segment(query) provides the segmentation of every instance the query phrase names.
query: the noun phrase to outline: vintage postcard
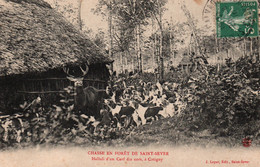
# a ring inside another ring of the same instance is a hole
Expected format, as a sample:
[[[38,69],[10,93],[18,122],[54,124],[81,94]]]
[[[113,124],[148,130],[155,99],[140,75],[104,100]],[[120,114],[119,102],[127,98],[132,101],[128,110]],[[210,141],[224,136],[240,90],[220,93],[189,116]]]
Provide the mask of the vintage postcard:
[[[260,50],[259,27],[259,0],[109,0],[0,0],[0,167],[134,167],[138,166],[143,167],[163,166],[168,167],[260,167]]]

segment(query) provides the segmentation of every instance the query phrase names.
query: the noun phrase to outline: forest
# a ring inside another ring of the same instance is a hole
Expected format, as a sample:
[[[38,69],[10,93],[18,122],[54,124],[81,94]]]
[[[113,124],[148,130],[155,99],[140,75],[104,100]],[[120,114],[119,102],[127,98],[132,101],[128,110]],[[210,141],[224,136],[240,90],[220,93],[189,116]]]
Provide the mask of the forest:
[[[260,142],[260,55],[260,42],[259,37],[240,37],[218,38],[210,19],[212,13],[207,13],[212,9],[213,1],[205,4],[200,16],[205,25],[194,14],[185,1],[180,1],[179,8],[183,13],[183,22],[176,21],[174,16],[166,18],[165,14],[169,9],[169,2],[165,0],[99,0],[91,11],[93,15],[101,16],[108,28],[95,30],[88,28],[82,8],[83,0],[72,1],[66,0],[46,0],[54,10],[63,16],[79,31],[93,41],[95,47],[104,50],[104,54],[114,62],[106,66],[110,75],[106,87],[100,90],[90,86],[83,87],[84,79],[91,67],[88,60],[84,67],[80,65],[78,71],[82,73],[81,79],[72,75],[70,69],[62,68],[65,74],[72,84],[58,93],[55,103],[42,103],[43,99],[39,97],[30,100],[24,101],[9,115],[0,113],[0,149],[28,147],[36,145],[103,146],[127,146],[196,144],[200,146],[214,145],[231,147],[240,146],[259,146]],[[32,0],[22,0],[26,3],[37,3]]]

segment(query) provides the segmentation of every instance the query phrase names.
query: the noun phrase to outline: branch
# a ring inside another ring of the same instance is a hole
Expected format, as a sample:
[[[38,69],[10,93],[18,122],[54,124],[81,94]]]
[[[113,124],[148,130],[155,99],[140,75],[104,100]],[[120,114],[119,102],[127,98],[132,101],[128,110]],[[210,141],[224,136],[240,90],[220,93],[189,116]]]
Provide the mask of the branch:
[[[204,5],[202,13],[202,18],[205,12],[205,9],[210,0],[207,0],[206,4]]]
[[[161,31],[163,29],[160,21],[153,12],[151,13],[155,16],[154,17],[156,20],[160,28]]]
[[[115,33],[114,32],[114,36],[113,36],[115,40],[116,40],[119,45],[120,43],[120,37]],[[117,38],[116,39],[116,37],[117,37]]]

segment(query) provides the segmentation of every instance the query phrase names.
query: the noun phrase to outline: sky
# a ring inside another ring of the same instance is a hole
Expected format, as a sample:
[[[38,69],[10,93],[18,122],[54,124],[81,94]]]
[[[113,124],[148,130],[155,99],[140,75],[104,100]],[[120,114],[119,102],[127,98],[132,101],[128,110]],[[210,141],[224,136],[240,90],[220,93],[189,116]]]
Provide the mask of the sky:
[[[82,14],[82,19],[84,23],[87,27],[92,29],[96,33],[99,28],[107,30],[108,28],[108,24],[106,20],[102,18],[102,16],[94,14],[92,11],[96,6],[98,2],[98,0],[82,0],[82,6],[81,10]]]

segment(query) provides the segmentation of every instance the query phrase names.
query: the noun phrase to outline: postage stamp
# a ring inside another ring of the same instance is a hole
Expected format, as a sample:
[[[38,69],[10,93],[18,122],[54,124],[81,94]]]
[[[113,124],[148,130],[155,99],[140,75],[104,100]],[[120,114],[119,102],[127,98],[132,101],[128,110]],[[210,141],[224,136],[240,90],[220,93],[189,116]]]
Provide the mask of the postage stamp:
[[[258,4],[256,1],[240,1],[238,2],[217,2],[216,5],[216,17],[217,37],[253,37],[258,36]]]

